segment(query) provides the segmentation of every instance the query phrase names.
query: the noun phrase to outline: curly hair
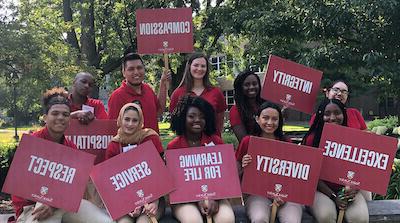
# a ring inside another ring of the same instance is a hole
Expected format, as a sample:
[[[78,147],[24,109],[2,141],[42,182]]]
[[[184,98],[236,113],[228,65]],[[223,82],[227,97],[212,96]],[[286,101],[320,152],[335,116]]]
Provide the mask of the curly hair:
[[[212,85],[209,78],[210,72],[210,65],[207,57],[205,54],[197,52],[190,55],[187,61],[184,73],[181,81],[178,87],[185,86],[186,90],[186,92],[190,92],[192,90],[194,83],[192,75],[190,71],[190,68],[194,60],[200,58],[204,58],[206,61],[206,73],[204,77],[203,78],[203,84],[205,88],[209,88],[213,86]]]
[[[200,97],[191,96],[187,94],[181,98],[172,113],[171,120],[171,129],[176,132],[177,135],[184,135],[186,131],[186,116],[188,111],[190,107],[195,107],[199,109],[203,113],[205,120],[205,127],[203,131],[206,135],[210,136],[215,134],[216,130],[215,121],[215,113],[213,107],[207,101]]]
[[[257,111],[256,116],[259,117],[261,113],[264,109],[271,108],[276,110],[279,114],[279,120],[277,129],[274,131],[274,135],[277,139],[282,141],[286,141],[288,139],[284,136],[283,129],[283,116],[281,110],[281,108],[277,105],[273,103],[269,102],[264,102]],[[256,123],[254,131],[254,135],[259,136],[261,136],[262,132],[262,131],[261,127],[257,124]]]
[[[335,99],[324,99],[320,104],[317,109],[315,118],[309,130],[304,137],[302,141],[303,146],[306,142],[307,137],[313,133],[314,133],[314,137],[312,146],[314,147],[318,147],[319,145],[320,140],[324,125],[324,113],[327,105],[331,104],[335,104],[339,107],[343,114],[343,121],[342,125],[347,127],[347,117],[346,108],[344,104],[339,100]]]
[[[238,74],[234,81],[234,93],[235,91],[234,97],[235,103],[239,112],[241,121],[244,125],[248,134],[255,134],[254,131],[253,127],[258,125],[255,121],[254,116],[256,115],[254,111],[252,111],[251,106],[247,97],[244,93],[243,90],[243,84],[246,78],[252,75],[256,77],[259,87],[259,92],[257,93],[256,100],[257,105],[259,106],[265,101],[261,98],[260,94],[261,88],[261,83],[260,79],[257,74],[256,75],[253,71],[247,70]]]
[[[64,88],[60,87],[55,87],[53,88],[48,90],[43,94],[42,99],[42,106],[44,114],[48,114],[48,112],[53,105],[60,104],[64,104],[68,106],[69,107],[68,93],[67,92]]]

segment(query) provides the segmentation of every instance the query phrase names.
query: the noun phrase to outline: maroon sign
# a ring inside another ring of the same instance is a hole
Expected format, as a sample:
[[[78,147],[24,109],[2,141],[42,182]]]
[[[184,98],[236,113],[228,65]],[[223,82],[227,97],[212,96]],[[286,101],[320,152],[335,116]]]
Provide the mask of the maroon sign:
[[[183,52],[188,53],[193,52],[193,33],[192,12],[192,8],[177,8],[173,9],[140,9],[136,10],[136,28],[138,47],[138,52],[142,54],[157,54]]]
[[[387,188],[389,181],[395,154],[397,149],[397,139],[392,137],[382,136],[360,130],[333,124],[326,123],[323,130],[319,147],[323,149],[324,158],[320,178],[331,182],[356,188],[374,192],[382,195],[386,194]]]
[[[241,197],[240,183],[237,171],[237,166],[234,154],[233,146],[230,144],[224,144],[222,145],[199,147],[195,147],[180,149],[166,150],[166,157],[167,167],[173,175],[174,180],[177,190],[169,194],[170,204],[191,202],[209,199],[220,199],[237,197]]]
[[[272,55],[270,55],[265,76],[264,83],[261,94],[263,98],[272,102],[280,104],[309,114],[313,113],[317,95],[319,91],[320,82],[322,77],[322,71],[317,70],[279,57]]]
[[[108,144],[117,133],[118,128],[115,120],[95,120],[91,122],[87,125],[80,124],[78,120],[72,119],[68,128],[65,133],[66,137],[70,140],[74,142],[78,149],[92,154],[96,155],[95,164],[102,162],[105,158],[105,154]]]
[[[139,207],[156,200],[174,189],[171,175],[165,165],[153,143],[148,141],[125,153],[120,154],[95,166],[90,175],[108,211],[113,219],[117,219]]]
[[[242,189],[243,193],[258,195],[271,198],[279,198],[286,202],[287,201],[308,205],[312,205],[317,186],[322,160],[323,159],[321,150],[291,143],[257,137],[250,137],[248,153],[252,156],[252,161],[248,166],[244,168],[244,172],[242,182]]]
[[[84,193],[86,185],[89,179],[89,174],[93,165],[95,157],[94,155],[82,152],[60,144],[29,135],[24,134],[18,148],[17,149],[10,168],[2,191],[11,194],[27,199],[47,204],[47,205],[73,212],[77,211]]]

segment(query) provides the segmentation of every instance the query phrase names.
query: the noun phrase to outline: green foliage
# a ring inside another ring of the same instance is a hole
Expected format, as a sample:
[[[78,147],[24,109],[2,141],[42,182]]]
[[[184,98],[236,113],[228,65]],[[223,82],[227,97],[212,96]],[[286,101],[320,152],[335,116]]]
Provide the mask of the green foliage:
[[[368,125],[368,129],[373,131],[373,132],[377,132],[379,126],[383,126],[386,127],[386,130],[391,129],[389,130],[393,130],[398,124],[398,117],[394,116],[390,116],[382,119],[376,119],[372,121],[368,122],[367,127]],[[375,128],[375,131],[373,129]],[[378,127],[376,128],[374,127]]]
[[[13,156],[15,152],[15,149],[17,145],[16,143],[2,143],[0,147],[0,168],[7,168],[10,166],[12,159]]]
[[[387,191],[387,194],[384,196],[379,195],[375,195],[374,200],[383,200],[396,199],[400,199],[400,161],[399,159],[395,159],[394,162],[391,175],[390,180]]]
[[[238,142],[237,138],[236,137],[233,133],[234,132],[223,132],[222,134],[222,138],[225,144],[233,144],[235,149],[236,148],[237,148],[239,143]]]

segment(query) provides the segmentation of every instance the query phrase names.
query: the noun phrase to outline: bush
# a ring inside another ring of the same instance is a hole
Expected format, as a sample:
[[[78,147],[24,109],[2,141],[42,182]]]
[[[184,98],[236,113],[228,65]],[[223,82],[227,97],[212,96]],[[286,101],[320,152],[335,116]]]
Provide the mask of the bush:
[[[378,127],[382,126],[386,127],[386,131],[390,129],[390,133],[398,124],[398,120],[397,116],[391,116],[381,119],[376,119],[372,121],[371,121],[366,125],[368,125],[368,129],[371,130],[376,133],[379,129]],[[383,129],[379,130],[382,131]],[[378,128],[375,128],[376,127]]]
[[[13,156],[15,152],[15,149],[17,145],[16,143],[7,143],[0,145],[0,188],[2,188],[3,184],[9,168],[11,164]]]
[[[236,149],[238,145],[238,141],[236,137],[233,132],[229,131],[230,132],[224,132],[223,131],[222,136],[224,143],[229,144],[233,144],[235,149]]]
[[[380,200],[399,199],[400,197],[400,159],[395,159],[393,165],[392,172],[386,195],[384,196],[380,195],[376,195],[374,196],[374,200]]]

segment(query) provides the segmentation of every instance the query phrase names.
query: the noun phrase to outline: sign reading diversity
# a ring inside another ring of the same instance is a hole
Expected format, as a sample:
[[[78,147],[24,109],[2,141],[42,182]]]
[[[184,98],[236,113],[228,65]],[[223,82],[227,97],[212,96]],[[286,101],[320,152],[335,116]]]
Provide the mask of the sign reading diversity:
[[[29,135],[24,134],[17,150],[10,168],[2,191],[11,194],[27,199],[43,203],[52,207],[61,208],[68,211],[75,212],[79,209],[79,206],[84,193],[89,176],[95,157],[94,155],[82,152],[60,144]]]
[[[77,147],[80,150],[96,155],[95,164],[99,163],[103,161],[105,157],[105,153],[108,145],[112,139],[117,133],[118,128],[115,120],[94,120],[86,125],[80,124],[78,120],[72,119],[68,128],[65,133],[67,139],[71,140]]]
[[[252,162],[244,168],[244,172],[242,182],[242,187],[243,193],[258,195],[271,198],[279,198],[284,201],[289,201],[307,205],[311,205],[313,202],[323,158],[321,149],[317,149],[285,142],[257,137],[251,136],[249,143],[248,153],[252,158]]]
[[[179,203],[191,202],[210,199],[219,199],[241,197],[241,193],[236,161],[234,155],[234,150],[232,144],[223,144],[219,145],[202,147],[196,147],[168,150],[166,152],[166,157],[167,167],[173,175],[174,181],[177,189],[168,195],[172,204]]]
[[[354,188],[361,189],[377,193],[382,195],[386,194],[387,188],[389,181],[395,154],[397,149],[397,139],[392,137],[382,136],[339,125],[326,123],[323,130],[319,147],[323,149],[324,159],[321,172],[321,179]]]
[[[192,8],[177,8],[173,9],[140,9],[136,10],[136,28],[138,47],[138,52],[142,54],[158,54],[182,52],[189,53],[193,52],[193,33],[192,12]]]
[[[171,175],[165,165],[153,143],[148,141],[125,153],[120,154],[95,166],[90,175],[108,211],[113,219],[117,219],[126,214],[132,211],[136,208],[152,202],[172,191],[174,188]]]
[[[263,98],[272,102],[280,104],[309,114],[313,114],[314,107],[319,89],[320,83],[322,76],[322,71],[317,70],[279,57],[272,55],[270,55],[265,76],[264,83],[261,94]]]

